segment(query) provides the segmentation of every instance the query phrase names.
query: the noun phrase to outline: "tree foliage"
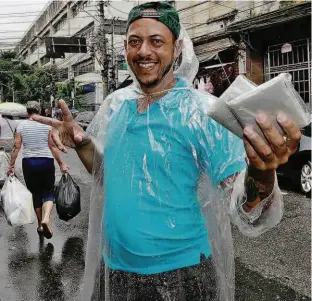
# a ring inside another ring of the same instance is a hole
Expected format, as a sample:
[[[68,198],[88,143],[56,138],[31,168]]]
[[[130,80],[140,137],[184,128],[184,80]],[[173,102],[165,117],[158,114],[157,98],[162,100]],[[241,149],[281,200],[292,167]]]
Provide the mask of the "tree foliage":
[[[30,100],[42,100],[48,102],[50,99],[50,95],[56,96],[57,92],[57,88],[55,84],[57,81],[57,71],[56,67],[46,68],[41,68],[30,66],[24,63],[18,62],[16,59],[16,54],[11,51],[0,52],[0,84],[2,96],[2,100],[7,101],[13,101],[13,91],[14,93],[15,102],[25,103]]]

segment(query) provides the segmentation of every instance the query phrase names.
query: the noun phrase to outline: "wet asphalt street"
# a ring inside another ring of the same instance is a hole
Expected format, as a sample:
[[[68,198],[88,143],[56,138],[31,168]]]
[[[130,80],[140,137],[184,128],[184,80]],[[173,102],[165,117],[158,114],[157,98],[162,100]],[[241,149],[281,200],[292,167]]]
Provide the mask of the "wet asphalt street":
[[[35,224],[16,228],[12,228],[7,225],[4,215],[0,211],[0,301],[81,301],[79,289],[82,283],[84,266],[84,254],[86,247],[90,185],[90,178],[83,169],[74,153],[64,156],[65,162],[71,166],[70,172],[81,188],[82,212],[70,222],[59,221],[55,211],[52,225],[54,233],[52,240],[39,241]],[[310,226],[310,200],[302,195],[288,191],[290,186],[286,184],[285,206],[286,210],[284,219],[277,228],[255,239],[245,238],[234,229],[235,252],[236,262],[236,301],[306,301],[311,300],[310,295],[310,239],[311,235]],[[17,170],[17,175],[21,178],[20,170]],[[58,180],[61,174],[57,172]]]

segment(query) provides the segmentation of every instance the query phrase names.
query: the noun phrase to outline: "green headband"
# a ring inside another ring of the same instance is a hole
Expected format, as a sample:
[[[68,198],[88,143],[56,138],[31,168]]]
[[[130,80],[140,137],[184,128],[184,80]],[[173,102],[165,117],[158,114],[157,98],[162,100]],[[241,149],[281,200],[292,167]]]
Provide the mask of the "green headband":
[[[163,2],[148,2],[134,7],[130,12],[128,17],[127,26],[126,30],[128,31],[129,25],[136,20],[142,18],[152,18],[157,20],[167,26],[171,31],[176,38],[178,38],[180,33],[180,23],[179,16],[177,12],[169,3]]]

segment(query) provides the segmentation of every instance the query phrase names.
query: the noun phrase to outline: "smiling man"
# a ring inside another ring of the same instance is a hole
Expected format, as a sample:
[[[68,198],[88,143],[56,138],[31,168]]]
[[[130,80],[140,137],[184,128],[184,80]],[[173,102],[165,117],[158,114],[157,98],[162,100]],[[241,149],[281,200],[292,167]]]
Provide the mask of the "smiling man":
[[[249,125],[244,129],[245,137],[243,142],[209,117],[207,112],[216,99],[208,94],[201,93],[189,87],[197,71],[198,65],[191,42],[180,23],[178,13],[166,2],[150,2],[134,7],[129,14],[125,47],[127,61],[135,85],[114,92],[104,102],[86,134],[73,120],[69,110],[63,101],[59,102],[63,115],[63,122],[38,116],[35,120],[53,125],[56,130],[52,137],[60,150],[67,151],[66,146],[74,148],[88,171],[94,173],[94,179],[90,210],[89,234],[83,300],[140,301],[189,301],[234,300],[234,286],[232,275],[233,247],[226,204],[231,202],[236,224],[248,235],[258,235],[276,225],[281,217],[281,194],[275,179],[275,170],[278,165],[287,161],[290,155],[295,152],[301,135],[297,125],[283,114],[277,115],[277,120],[287,135],[286,141],[264,113],[257,115],[257,122],[267,138],[263,140]],[[94,279],[101,262],[105,262],[105,277],[94,290]]]

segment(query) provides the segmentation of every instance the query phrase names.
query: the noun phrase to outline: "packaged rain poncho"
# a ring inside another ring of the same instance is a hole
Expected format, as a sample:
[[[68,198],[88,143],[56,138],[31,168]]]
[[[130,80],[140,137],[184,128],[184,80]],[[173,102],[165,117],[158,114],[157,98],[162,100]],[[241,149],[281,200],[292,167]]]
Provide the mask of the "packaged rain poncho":
[[[94,160],[93,183],[90,205],[89,228],[82,296],[83,301],[98,300],[110,300],[109,291],[110,283],[106,273],[105,281],[100,279],[101,265],[105,257],[105,273],[111,268],[140,274],[157,273],[160,269],[167,271],[177,269],[181,261],[185,262],[184,266],[200,263],[200,252],[207,256],[211,255],[217,275],[217,285],[218,301],[234,301],[234,256],[230,220],[230,216],[242,232],[249,236],[257,236],[276,225],[280,221],[283,210],[282,196],[276,182],[272,195],[248,214],[243,212],[241,203],[244,193],[244,172],[233,182],[228,177],[245,169],[245,154],[242,140],[227,130],[208,115],[219,100],[210,94],[198,92],[190,87],[198,70],[198,63],[192,43],[185,30],[182,27],[177,44],[182,42],[180,60],[174,71],[176,85],[166,94],[155,101],[142,113],[137,113],[137,104],[144,95],[134,75],[128,67],[135,84],[116,91],[107,97],[87,131],[94,141],[97,149]],[[269,202],[270,206],[262,215],[262,207]],[[130,294],[126,286],[123,294]],[[160,252],[167,246],[168,253]],[[128,262],[130,256],[132,261]]]

